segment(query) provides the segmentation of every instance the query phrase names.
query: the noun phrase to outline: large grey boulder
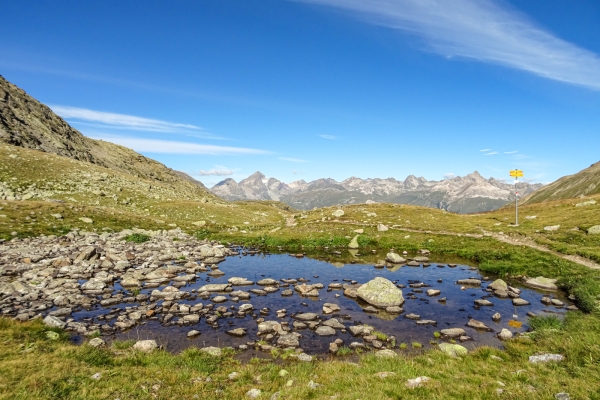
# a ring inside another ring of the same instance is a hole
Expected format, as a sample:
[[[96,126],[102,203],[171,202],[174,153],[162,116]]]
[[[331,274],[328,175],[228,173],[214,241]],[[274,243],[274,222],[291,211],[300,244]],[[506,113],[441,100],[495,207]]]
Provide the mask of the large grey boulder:
[[[501,279],[497,279],[489,285],[489,289],[490,288],[495,291],[497,290],[506,291],[508,290],[508,286],[506,282]]]
[[[352,239],[348,245],[348,248],[351,249],[358,249],[359,247],[358,240],[357,242],[358,236],[359,235],[355,235]]]
[[[377,277],[361,286],[357,291],[357,295],[359,298],[376,307],[383,308],[394,306],[401,306],[405,301],[402,294],[402,291],[398,288],[389,280],[381,277]]]
[[[396,253],[391,252],[386,255],[386,261],[390,262],[391,263],[398,264],[405,263],[406,261],[406,259],[405,259],[398,254]]]

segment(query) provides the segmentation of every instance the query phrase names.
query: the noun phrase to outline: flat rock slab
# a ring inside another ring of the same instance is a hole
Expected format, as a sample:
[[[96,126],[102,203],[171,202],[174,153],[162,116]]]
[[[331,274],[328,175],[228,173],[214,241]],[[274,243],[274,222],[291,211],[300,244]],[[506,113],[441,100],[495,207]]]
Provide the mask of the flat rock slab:
[[[294,316],[292,317],[294,318],[301,321],[312,321],[317,319],[318,315],[315,313],[300,313],[302,314],[297,314]]]
[[[404,303],[404,299],[402,295],[402,291],[395,286],[392,282],[387,279],[379,277],[377,277],[361,286],[357,291],[357,296],[368,303],[376,307],[383,308],[394,306],[400,306]]]
[[[233,278],[229,278],[228,281],[231,285],[237,286],[248,285],[252,285],[255,283],[245,278],[239,277],[231,277]]]
[[[530,278],[525,281],[525,284],[528,286],[540,289],[553,291],[558,290],[558,286],[556,285],[557,279],[546,278],[542,276],[539,276],[535,278]]]
[[[280,283],[276,280],[271,278],[266,278],[258,281],[257,284],[262,286],[277,285]]]
[[[462,279],[457,281],[457,284],[469,286],[481,286],[481,280],[472,278],[468,278],[470,279]]]
[[[529,362],[534,363],[536,363],[543,362],[543,363],[552,361],[559,362],[563,360],[564,360],[564,356],[559,354],[551,354],[547,353],[545,354],[530,356],[529,358]]]
[[[439,332],[445,337],[450,338],[456,338],[462,336],[466,334],[465,330],[462,328],[449,328],[445,329],[443,329]]]
[[[226,290],[226,289],[232,285],[228,284],[207,284],[198,289],[199,293],[204,291],[209,292],[222,292]]]
[[[329,336],[336,335],[336,333],[335,329],[329,326],[321,325],[323,326],[319,326],[316,330],[315,333],[320,336]]]
[[[230,330],[226,332],[228,334],[237,337],[241,337],[246,335],[246,330],[243,328],[235,328],[237,329]]]
[[[530,303],[530,302],[524,299],[520,298],[513,298],[512,301],[513,305],[518,306],[522,306],[529,305]]]
[[[474,303],[479,306],[493,306],[494,304],[488,300],[486,299],[476,299],[478,300],[474,300]]]

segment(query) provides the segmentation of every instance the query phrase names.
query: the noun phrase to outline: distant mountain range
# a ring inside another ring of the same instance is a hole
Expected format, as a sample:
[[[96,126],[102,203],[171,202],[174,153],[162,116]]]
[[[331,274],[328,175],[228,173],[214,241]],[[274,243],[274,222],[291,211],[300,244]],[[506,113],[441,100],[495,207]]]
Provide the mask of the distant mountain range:
[[[267,178],[260,171],[239,182],[229,178],[218,183],[209,190],[225,200],[277,200],[285,203],[294,208],[303,210],[340,204],[355,204],[375,202],[384,202],[417,205],[438,208],[457,213],[467,213],[488,211],[499,208],[514,199],[514,185],[505,183],[493,178],[485,179],[476,171],[464,177],[456,177],[440,181],[429,181],[422,177],[408,176],[403,182],[393,178],[381,179],[364,179],[352,177],[341,182],[328,178],[307,182],[300,180],[288,184],[273,178]],[[519,195],[524,196],[542,187],[542,184],[519,183]]]

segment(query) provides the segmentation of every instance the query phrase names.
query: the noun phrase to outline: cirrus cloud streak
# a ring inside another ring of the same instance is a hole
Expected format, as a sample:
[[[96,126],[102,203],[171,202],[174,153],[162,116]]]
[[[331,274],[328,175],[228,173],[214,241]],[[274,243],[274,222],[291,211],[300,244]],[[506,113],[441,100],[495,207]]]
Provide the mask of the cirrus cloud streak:
[[[252,154],[256,155],[263,154],[270,154],[271,152],[265,150],[250,148],[211,145],[188,142],[141,138],[112,135],[93,135],[92,138],[107,141],[127,147],[139,152],[167,154],[194,154],[217,155],[245,155]]]
[[[424,39],[428,49],[448,57],[464,57],[526,71],[545,78],[586,87],[593,90],[600,90],[600,56],[595,53],[568,42],[539,27],[524,14],[492,0],[368,0],[296,0],[305,3],[318,4],[351,11],[374,24],[405,31]]]

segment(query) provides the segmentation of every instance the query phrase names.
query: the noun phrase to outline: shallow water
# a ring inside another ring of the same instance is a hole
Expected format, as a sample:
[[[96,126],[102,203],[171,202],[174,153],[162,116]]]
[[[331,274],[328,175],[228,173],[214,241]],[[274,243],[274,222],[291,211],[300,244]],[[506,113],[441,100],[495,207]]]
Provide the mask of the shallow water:
[[[396,344],[405,343],[419,342],[426,348],[434,346],[430,341],[434,339],[433,332],[450,327],[462,327],[473,340],[461,344],[468,348],[483,346],[502,347],[502,343],[494,335],[505,327],[514,333],[527,331],[527,312],[541,313],[548,312],[562,314],[566,312],[564,308],[546,306],[540,302],[545,293],[523,287],[516,282],[507,282],[513,286],[522,289],[521,298],[528,300],[531,304],[527,306],[514,307],[510,299],[501,299],[490,295],[485,288],[494,278],[482,283],[482,287],[467,287],[465,291],[455,282],[459,279],[483,278],[474,267],[461,264],[453,268],[445,264],[432,262],[428,267],[395,266],[391,268],[375,269],[372,263],[358,263],[376,260],[383,255],[370,254],[362,261],[346,252],[340,256],[328,254],[313,255],[333,261],[337,258],[346,262],[337,261],[333,263],[310,257],[298,258],[285,254],[263,254],[228,257],[218,268],[226,274],[216,279],[202,273],[196,281],[179,289],[187,291],[199,288],[207,283],[226,283],[230,277],[243,277],[255,282],[266,277],[275,279],[304,278],[312,283],[322,283],[326,288],[319,290],[319,298],[300,297],[295,291],[292,297],[281,297],[282,288],[277,292],[263,296],[252,295],[249,301],[257,311],[267,306],[272,312],[263,318],[267,320],[287,321],[292,324],[292,313],[313,312],[323,316],[322,307],[325,302],[339,304],[341,311],[323,318],[344,316],[343,323],[347,326],[361,322],[369,324],[379,331],[396,338]],[[207,324],[203,317],[197,325],[179,326],[163,326],[157,321],[149,321],[128,331],[116,334],[114,339],[155,339],[170,351],[177,352],[191,346],[236,346],[260,339],[257,335],[257,324],[249,313],[245,318],[234,317],[220,320],[218,329]],[[368,304],[343,296],[343,290],[326,291],[331,282],[347,283],[343,279],[355,280],[359,283],[365,283],[376,277],[384,277],[398,284],[407,285],[402,290],[406,303],[402,306],[405,313],[398,315],[364,313],[363,308]],[[336,336],[320,337],[308,328],[297,332],[303,334],[299,344],[309,354],[327,354],[329,343],[340,337],[346,346],[355,341],[362,342],[361,338],[355,338],[348,332],[343,334],[338,330]],[[417,326],[415,321],[404,318],[409,313],[419,314],[421,318],[437,321],[436,325]],[[470,318],[483,322],[495,332],[481,332],[466,326]],[[108,313],[109,308],[99,308],[89,311],[82,311],[73,315],[76,319]],[[246,328],[248,335],[241,338],[232,337],[224,332],[239,327]],[[495,306],[475,308],[474,300],[487,297]],[[420,281],[430,286],[422,288],[423,293],[416,293],[408,284],[414,281]],[[198,299],[191,301],[182,299],[177,303],[196,304],[207,304],[211,301]],[[429,298],[425,292],[430,288],[441,290],[441,295]],[[189,340],[185,335],[192,329],[200,331],[201,335]],[[278,309],[287,309],[287,316],[282,319],[275,318]],[[261,286],[234,286],[234,290],[247,291]],[[517,329],[508,325],[510,319],[524,323]],[[503,316],[500,322],[493,322],[491,316],[497,312]],[[243,302],[236,303],[229,301],[218,305],[239,307]],[[569,304],[562,293],[555,292],[550,294]],[[247,357],[259,355],[253,348],[245,352]],[[120,308],[129,307],[136,303],[128,303],[115,306]],[[441,297],[446,297],[446,303],[437,302]],[[142,293],[149,293],[154,289],[144,289]],[[354,264],[348,263],[348,260],[359,260]],[[412,300],[410,293],[417,297]]]

